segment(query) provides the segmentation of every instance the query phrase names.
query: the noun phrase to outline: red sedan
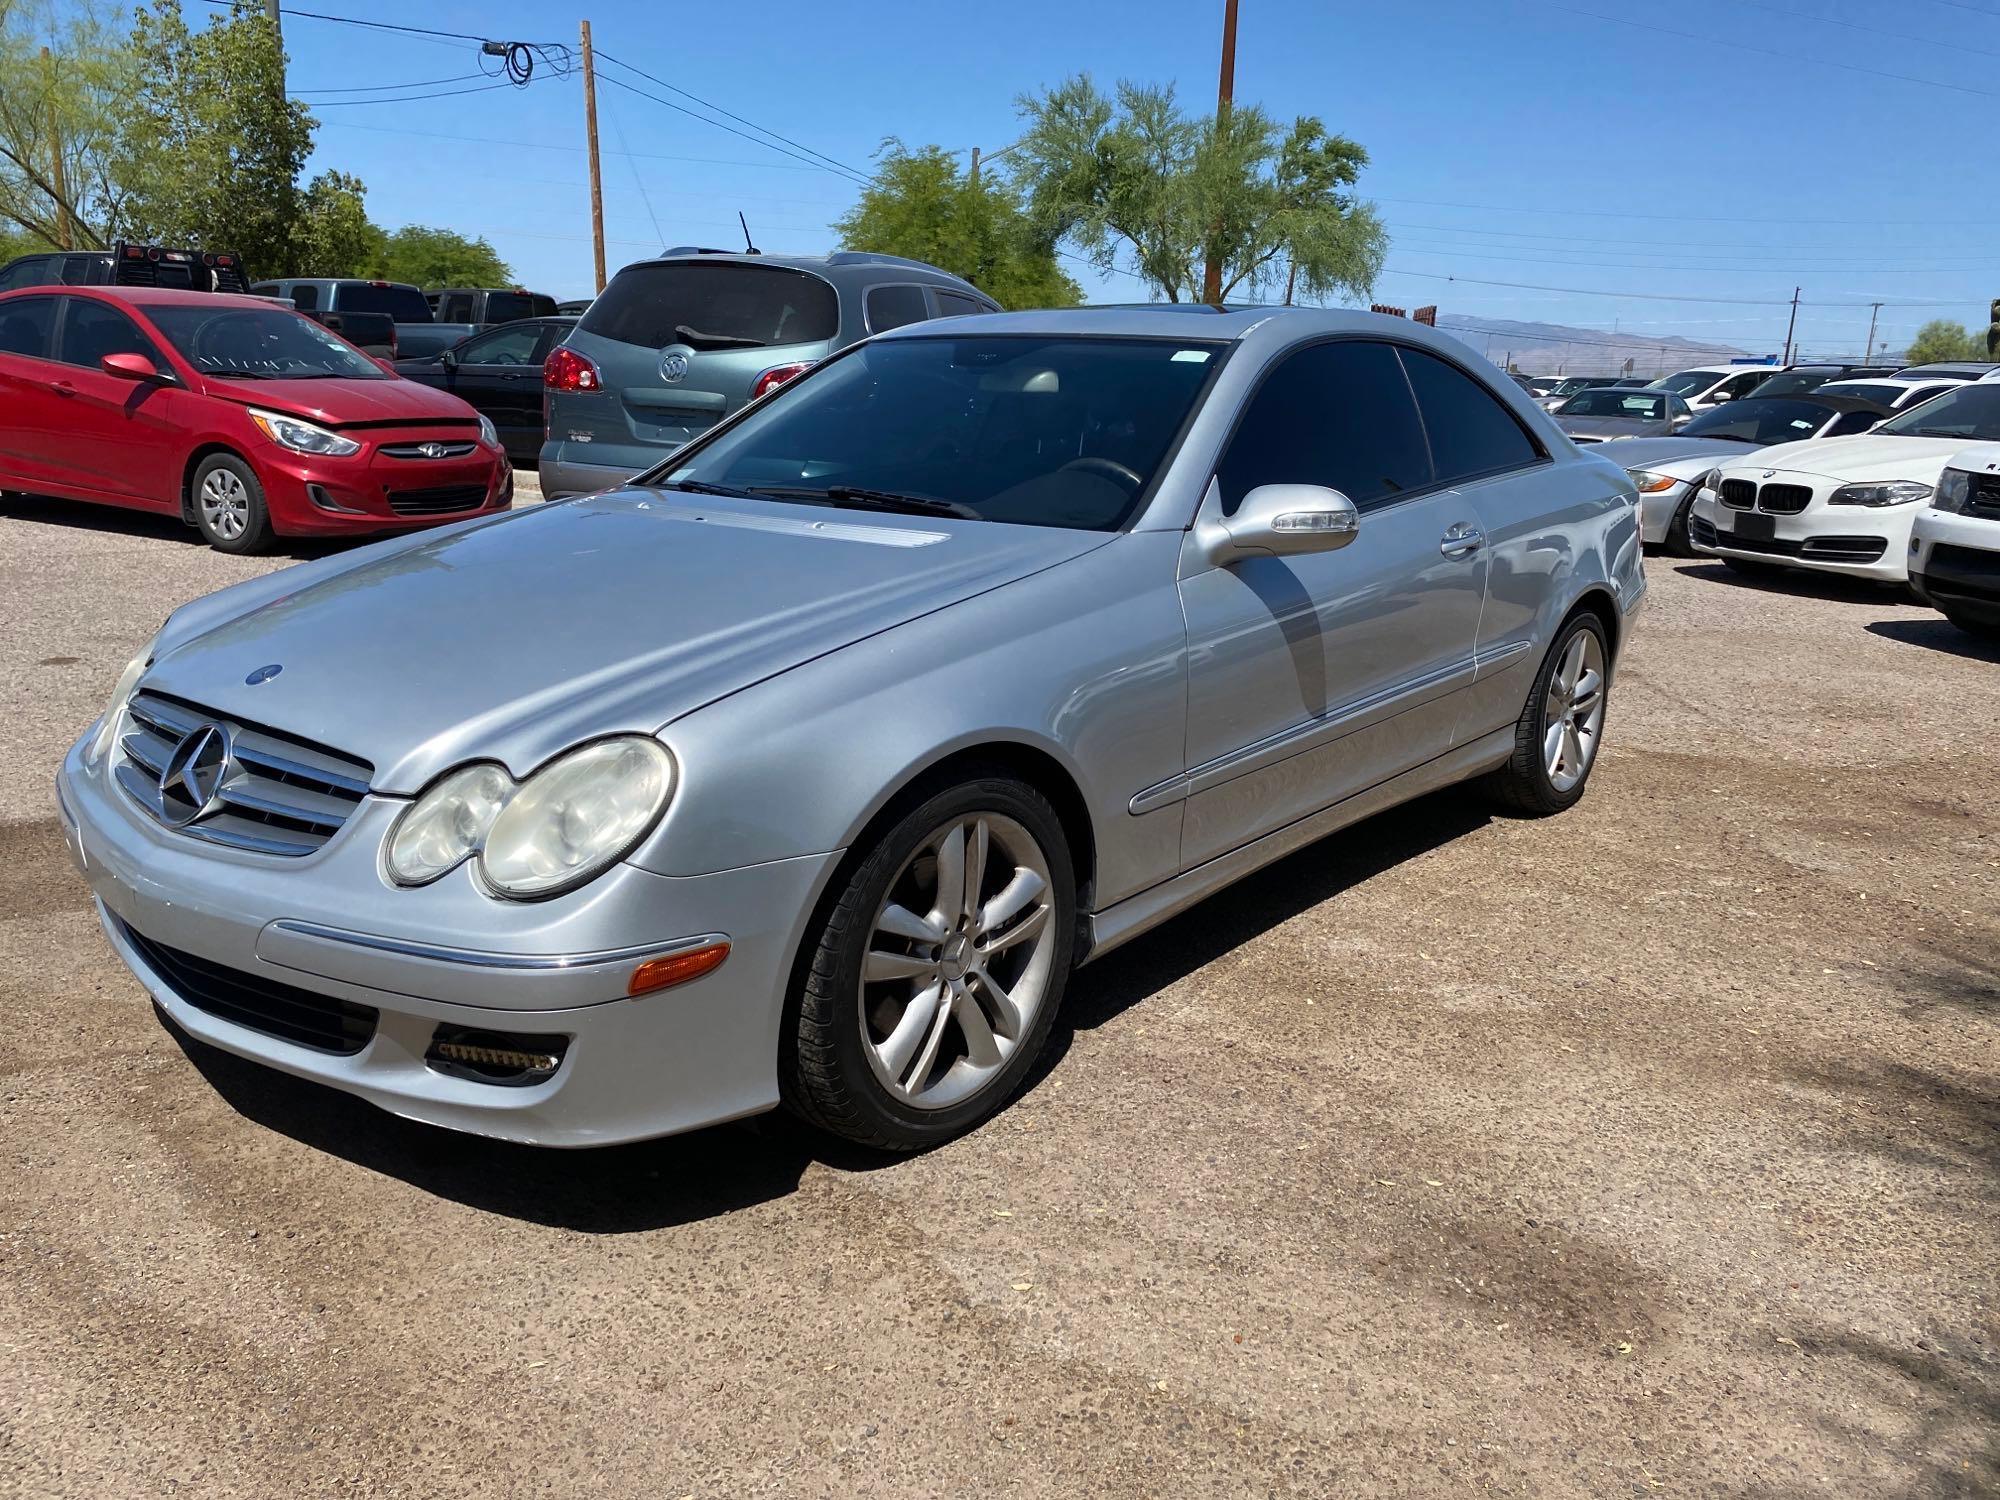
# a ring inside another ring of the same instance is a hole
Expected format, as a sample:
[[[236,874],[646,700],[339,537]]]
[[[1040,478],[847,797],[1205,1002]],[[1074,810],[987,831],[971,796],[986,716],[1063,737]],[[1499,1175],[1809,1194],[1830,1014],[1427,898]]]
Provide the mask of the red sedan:
[[[288,307],[259,298],[187,291],[81,286],[38,288],[0,295],[0,488],[180,515],[221,551],[249,553],[276,535],[358,534],[419,528],[507,507],[512,495],[512,472],[491,423],[454,395],[396,376],[324,328]]]

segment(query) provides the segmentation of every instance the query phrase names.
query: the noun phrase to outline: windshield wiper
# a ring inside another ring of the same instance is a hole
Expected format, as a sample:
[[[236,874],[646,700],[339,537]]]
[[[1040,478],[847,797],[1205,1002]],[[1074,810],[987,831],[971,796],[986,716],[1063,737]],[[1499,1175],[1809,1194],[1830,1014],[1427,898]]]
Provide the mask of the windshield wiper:
[[[272,372],[255,370],[204,369],[201,373],[227,379],[272,379],[281,378]]]
[[[720,347],[765,347],[764,341],[758,339],[721,333],[699,331],[686,325],[675,325],[674,331],[683,342],[693,346]]]
[[[756,498],[760,492],[720,485],[698,480],[669,480],[661,481],[662,487],[691,493],[712,495],[735,498]]]
[[[975,520],[985,519],[981,513],[972,507],[958,502],[917,495],[854,486],[834,485],[821,490],[801,487],[758,487],[754,493],[772,498],[883,512],[945,516]]]

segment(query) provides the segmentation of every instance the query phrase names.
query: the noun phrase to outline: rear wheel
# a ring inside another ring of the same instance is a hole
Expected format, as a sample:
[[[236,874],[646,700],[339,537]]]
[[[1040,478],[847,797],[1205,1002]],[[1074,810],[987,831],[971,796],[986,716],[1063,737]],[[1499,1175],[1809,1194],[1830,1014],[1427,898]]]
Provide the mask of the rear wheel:
[[[1595,613],[1585,612],[1572,617],[1558,637],[1538,673],[1516,727],[1516,747],[1508,763],[1487,777],[1487,789],[1503,807],[1526,816],[1545,816],[1565,810],[1582,798],[1601,740],[1607,703],[1609,650],[1603,624]]]
[[[273,533],[262,485],[248,463],[232,454],[215,454],[202,461],[192,481],[194,519],[198,530],[214,549],[244,555],[264,549]]]
[[[900,819],[845,880],[822,924],[805,977],[783,1080],[786,1102],[822,1129],[862,1144],[889,1150],[917,1150],[963,1134],[999,1110],[1018,1088],[1044,1044],[1065,987],[1072,956],[1075,919],[1074,874],[1060,822],[1045,798],[1019,781],[978,779],[938,793]]]

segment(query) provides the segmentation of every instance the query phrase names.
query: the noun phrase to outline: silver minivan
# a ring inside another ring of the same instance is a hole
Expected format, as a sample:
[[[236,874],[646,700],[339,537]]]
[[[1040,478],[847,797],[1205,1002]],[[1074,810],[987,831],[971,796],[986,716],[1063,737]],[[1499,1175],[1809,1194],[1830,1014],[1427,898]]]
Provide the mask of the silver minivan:
[[[545,438],[539,464],[542,493],[550,499],[617,486],[743,406],[826,356],[869,335],[930,319],[999,311],[998,304],[963,279],[920,261],[847,250],[824,256],[781,256],[678,248],[622,269],[589,308],[567,341],[547,357],[544,367]]]

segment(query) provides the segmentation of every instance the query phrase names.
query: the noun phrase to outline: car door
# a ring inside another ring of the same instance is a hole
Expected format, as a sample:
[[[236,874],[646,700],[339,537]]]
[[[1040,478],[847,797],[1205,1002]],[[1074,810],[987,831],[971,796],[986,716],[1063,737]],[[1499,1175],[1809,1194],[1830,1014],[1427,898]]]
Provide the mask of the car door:
[[[63,401],[55,394],[54,383],[60,371],[53,358],[58,299],[51,295],[32,295],[0,300],[0,488],[39,489],[54,478],[62,445]]]
[[[1309,483],[1345,493],[1361,514],[1357,537],[1341,550],[1288,557],[1252,557],[1216,568],[1189,541],[1179,586],[1189,634],[1188,776],[1182,864],[1188,869],[1446,752],[1453,743],[1462,692],[1470,684],[1487,567],[1475,510],[1465,498],[1438,483],[1409,381],[1393,346],[1372,340],[1336,340],[1292,351],[1266,372],[1224,450],[1203,505],[1205,518],[1230,515],[1253,487],[1273,483]]]
[[[191,398],[171,380],[171,366],[154,343],[122,309],[94,298],[67,296],[58,322],[53,389],[62,402],[63,463],[71,487],[96,499],[148,508],[179,510],[180,465],[185,439],[180,404]],[[168,380],[136,380],[106,373],[100,361],[113,353],[145,356]]]
[[[457,348],[457,368],[446,372],[444,385],[491,419],[510,454],[533,456],[542,441],[542,384],[539,354],[547,340],[547,324],[517,321],[467,339]]]

